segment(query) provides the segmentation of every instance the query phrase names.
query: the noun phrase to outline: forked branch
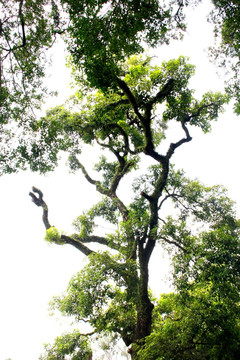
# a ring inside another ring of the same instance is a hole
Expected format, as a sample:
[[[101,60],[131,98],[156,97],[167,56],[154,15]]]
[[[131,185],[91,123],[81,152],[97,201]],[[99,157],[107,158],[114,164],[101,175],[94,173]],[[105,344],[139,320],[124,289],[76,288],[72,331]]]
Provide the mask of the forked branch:
[[[31,196],[33,203],[39,207],[42,207],[43,211],[42,219],[45,226],[46,230],[50,228],[51,226],[48,219],[48,209],[47,205],[43,199],[43,195],[42,191],[36,188],[37,187],[32,187],[32,191],[34,191],[29,193],[30,197]]]
[[[42,217],[46,230],[47,230],[52,227],[51,226],[48,219],[48,209],[47,205],[43,199],[43,192],[35,187],[32,187],[32,192],[29,193],[35,205],[39,206],[37,207],[42,207],[43,211],[43,215]],[[83,253],[83,254],[87,256],[94,252],[94,251],[90,249],[82,243],[79,241],[69,236],[63,235],[61,235],[60,239],[61,239],[60,243],[59,240],[53,241],[57,244],[69,244],[73,246]]]

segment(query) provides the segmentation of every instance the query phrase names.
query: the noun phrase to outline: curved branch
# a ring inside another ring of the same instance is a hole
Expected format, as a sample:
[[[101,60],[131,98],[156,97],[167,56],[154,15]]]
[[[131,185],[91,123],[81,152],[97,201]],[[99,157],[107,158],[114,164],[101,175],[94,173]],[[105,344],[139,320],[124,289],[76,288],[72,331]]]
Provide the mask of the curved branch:
[[[43,214],[42,219],[46,229],[47,230],[52,227],[51,226],[48,219],[48,209],[47,205],[43,199],[43,192],[35,187],[32,187],[32,192],[29,193],[35,205],[39,206],[37,207],[42,207],[43,211]],[[61,241],[62,239],[61,245],[62,243],[67,244],[69,244],[73,246],[83,253],[83,254],[87,256],[94,252],[94,251],[90,249],[79,241],[76,240],[71,237],[65,235],[61,235]],[[60,243],[56,241],[56,245]]]
[[[126,207],[116,194],[116,190],[120,181],[125,174],[126,174],[128,170],[130,165],[132,164],[128,163],[124,160],[124,163],[120,165],[117,171],[114,175],[113,179],[111,183],[110,189],[106,189],[102,187],[100,181],[93,180],[89,175],[85,168],[80,162],[77,158],[76,161],[77,161],[79,167],[82,171],[85,177],[88,181],[91,184],[96,186],[96,190],[100,193],[111,198],[115,203],[122,215],[124,220],[127,220],[128,215],[128,211]]]
[[[177,148],[183,144],[192,140],[192,137],[191,137],[188,129],[186,125],[186,122],[190,120],[190,118],[188,115],[187,120],[185,118],[185,120],[181,122],[182,127],[185,133],[186,137],[182,139],[175,143],[171,143],[167,152],[167,156],[166,154],[167,159],[170,159],[171,157],[174,153],[176,149]]]
[[[161,235],[160,238],[161,239],[171,245],[175,245],[177,247],[185,253],[187,253],[187,250],[185,248],[175,241],[167,239],[167,238]]]
[[[50,228],[51,226],[48,219],[48,209],[47,205],[44,201],[43,198],[43,194],[40,190],[33,186],[32,189],[33,192],[29,192],[30,197],[31,196],[33,203],[39,207],[42,207],[43,211],[42,219],[45,226],[46,230]],[[38,195],[35,195],[36,194]]]
[[[90,249],[79,241],[77,241],[71,237],[66,235],[61,235],[61,240],[62,240],[67,244],[69,244],[73,246],[83,253],[83,254],[87,256],[93,253],[95,253],[94,251]]]
[[[118,85],[123,92],[124,92],[133,108],[134,111],[137,116],[143,123],[144,119],[139,110],[136,98],[135,97],[128,86],[125,81],[124,81],[119,78],[117,78],[117,81]]]

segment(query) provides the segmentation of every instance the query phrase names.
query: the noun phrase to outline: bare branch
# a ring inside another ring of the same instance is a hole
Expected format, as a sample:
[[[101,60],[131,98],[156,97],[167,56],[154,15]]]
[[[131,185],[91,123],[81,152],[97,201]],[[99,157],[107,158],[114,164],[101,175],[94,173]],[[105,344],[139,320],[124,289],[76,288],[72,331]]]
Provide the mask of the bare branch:
[[[183,138],[177,142],[175,143],[171,143],[167,152],[166,158],[167,157],[169,160],[173,154],[174,154],[175,150],[183,144],[192,140],[192,138],[189,133],[188,128],[187,129],[186,124],[187,120],[183,121],[182,120],[181,124],[186,136],[187,137]],[[186,118],[189,119],[189,117]]]
[[[37,207],[42,207],[43,211],[43,215],[42,217],[46,230],[47,230],[52,227],[49,222],[48,217],[48,209],[47,205],[43,199],[43,194],[41,190],[36,188],[37,187],[32,187],[32,192],[29,193],[35,205],[39,206]],[[61,235],[61,241],[62,239],[61,245],[62,243],[67,244],[69,244],[73,246],[83,253],[83,254],[87,256],[94,252],[94,251],[90,249],[83,244],[79,241],[71,237],[65,235]],[[57,240],[55,244],[58,244]]]
[[[48,219],[48,209],[47,205],[44,201],[43,198],[43,194],[40,190],[35,187],[32,187],[32,191],[34,192],[30,192],[29,195],[31,196],[32,200],[38,207],[42,207],[43,211],[42,219],[46,229],[49,229],[51,226]],[[36,194],[38,195],[35,195]]]

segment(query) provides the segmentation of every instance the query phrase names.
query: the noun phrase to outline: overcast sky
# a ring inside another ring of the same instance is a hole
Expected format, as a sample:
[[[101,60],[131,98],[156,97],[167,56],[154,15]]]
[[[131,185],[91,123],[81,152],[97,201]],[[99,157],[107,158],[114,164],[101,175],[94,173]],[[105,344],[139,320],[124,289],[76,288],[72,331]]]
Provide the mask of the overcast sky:
[[[66,287],[71,276],[79,270],[84,264],[84,256],[75,249],[68,246],[63,247],[54,245],[50,246],[43,241],[45,233],[41,218],[41,210],[32,203],[28,194],[33,185],[41,189],[48,204],[50,222],[61,230],[70,231],[73,219],[95,202],[96,196],[95,190],[86,182],[80,173],[75,175],[69,174],[63,162],[62,166],[52,173],[44,177],[27,172],[14,175],[7,175],[0,178],[0,216],[1,226],[0,257],[0,360],[5,360],[9,358],[13,360],[37,360],[42,350],[42,343],[51,341],[67,329],[56,318],[48,317],[48,303],[54,295],[60,294]],[[240,178],[238,157],[239,153],[239,140],[240,126],[239,121],[229,108],[214,125],[212,133],[204,135],[199,131],[192,132],[193,140],[179,149],[174,156],[174,162],[178,168],[184,168],[189,177],[196,177],[209,185],[222,184],[228,188],[231,197],[240,205],[239,183]],[[204,7],[200,6],[190,20],[190,27],[183,43],[174,43],[169,49],[165,47],[158,49],[155,53],[161,61],[182,55],[190,56],[190,62],[197,66],[196,76],[191,85],[197,89],[197,94],[210,90],[222,90],[223,84],[216,75],[214,66],[209,63],[205,49],[209,44],[210,38],[209,25],[203,21]],[[64,59],[59,45],[58,54],[54,58],[54,65],[51,70],[52,76],[49,82],[58,88],[60,93],[59,102],[61,103],[70,90],[66,87],[69,81],[68,74],[64,69]],[[162,259],[162,267],[157,272],[157,276],[151,276],[151,284],[157,293],[167,290],[166,275],[162,270],[166,269],[166,260]],[[153,256],[152,267],[155,271],[159,265],[159,253]],[[130,185],[125,180],[124,185],[124,195]],[[48,102],[48,106],[56,104],[58,100]],[[170,141],[175,141],[173,132]]]

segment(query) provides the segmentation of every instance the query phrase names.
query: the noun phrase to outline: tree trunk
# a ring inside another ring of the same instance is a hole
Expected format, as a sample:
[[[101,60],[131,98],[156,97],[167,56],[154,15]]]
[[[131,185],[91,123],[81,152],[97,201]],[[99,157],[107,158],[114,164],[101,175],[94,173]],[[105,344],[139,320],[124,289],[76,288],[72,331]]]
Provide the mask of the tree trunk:
[[[148,255],[142,245],[141,247],[140,245],[139,252],[140,277],[139,280],[139,290],[138,288],[139,295],[137,307],[137,319],[134,337],[133,341],[133,345],[130,350],[131,358],[135,360],[138,358],[137,355],[136,350],[134,347],[134,343],[138,345],[142,339],[143,342],[146,336],[150,335],[151,331],[152,319],[152,311],[154,307],[149,298],[148,291],[149,273],[148,269],[149,257],[149,253]]]

